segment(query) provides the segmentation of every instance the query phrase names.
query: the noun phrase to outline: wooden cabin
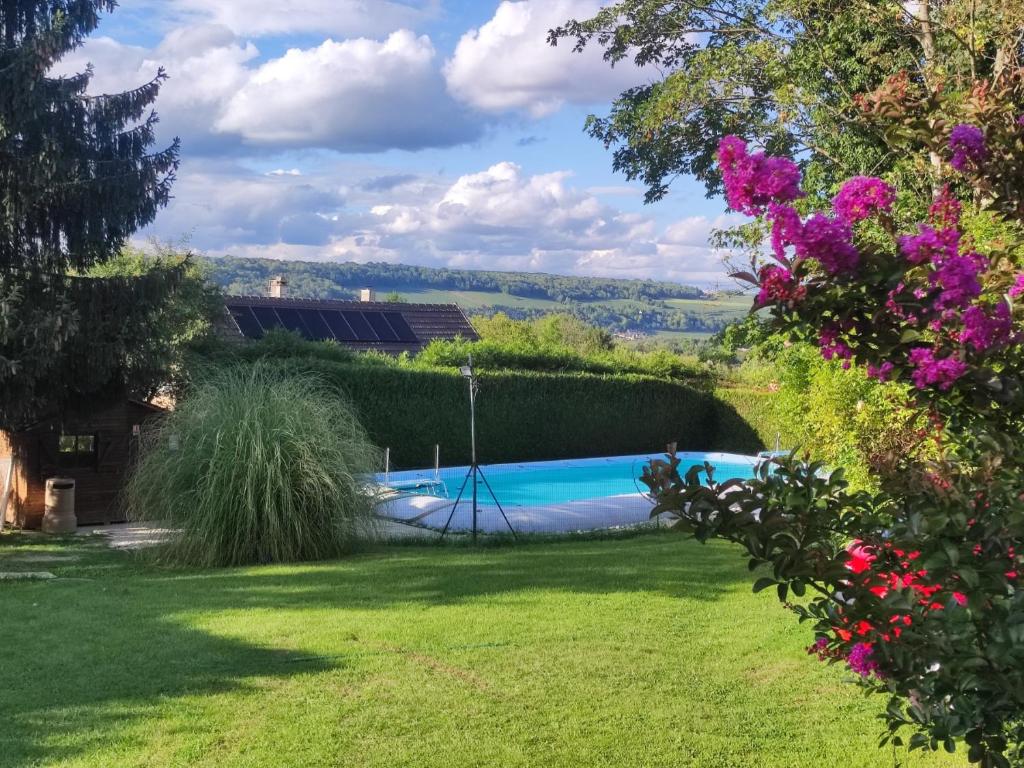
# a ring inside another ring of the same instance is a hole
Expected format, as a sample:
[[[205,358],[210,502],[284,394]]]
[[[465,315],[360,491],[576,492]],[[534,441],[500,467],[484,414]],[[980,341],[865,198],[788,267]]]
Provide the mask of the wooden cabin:
[[[7,522],[26,528],[40,528],[44,511],[45,479],[56,476],[69,477],[76,479],[75,510],[79,525],[101,524],[124,521],[125,512],[121,493],[128,468],[136,455],[142,428],[146,421],[163,412],[159,407],[138,400],[126,400],[76,416],[65,416],[62,424],[59,418],[46,419],[18,432],[0,432],[0,465],[5,458],[13,459],[12,487],[5,516]],[[0,477],[1,489],[7,477]]]

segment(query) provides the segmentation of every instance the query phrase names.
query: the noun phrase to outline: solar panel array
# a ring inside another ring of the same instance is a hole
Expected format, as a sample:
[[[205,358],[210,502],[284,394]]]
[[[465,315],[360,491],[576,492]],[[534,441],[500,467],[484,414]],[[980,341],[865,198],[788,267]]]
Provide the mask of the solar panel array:
[[[227,308],[244,336],[251,339],[261,339],[269,330],[282,329],[296,332],[308,340],[335,340],[345,342],[390,343],[416,344],[420,341],[401,313],[393,311],[367,311],[255,306],[244,304],[229,304]]]

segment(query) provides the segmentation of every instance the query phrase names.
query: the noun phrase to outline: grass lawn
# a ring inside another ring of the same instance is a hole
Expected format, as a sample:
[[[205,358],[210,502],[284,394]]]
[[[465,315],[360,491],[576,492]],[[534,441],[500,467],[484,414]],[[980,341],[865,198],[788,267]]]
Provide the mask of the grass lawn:
[[[542,543],[487,549],[400,547],[336,562],[215,571],[161,570],[79,538],[69,544],[9,535],[0,540],[0,570],[50,570],[61,578],[47,582],[0,582],[0,764],[6,768],[40,765],[123,767],[130,766],[555,766],[860,767],[892,765],[892,753],[875,750],[880,700],[864,698],[841,669],[825,667],[803,653],[809,638],[768,592],[753,596],[743,560],[727,545],[702,546],[670,534],[613,540]],[[909,767],[967,765],[963,759],[915,753],[904,762]]]

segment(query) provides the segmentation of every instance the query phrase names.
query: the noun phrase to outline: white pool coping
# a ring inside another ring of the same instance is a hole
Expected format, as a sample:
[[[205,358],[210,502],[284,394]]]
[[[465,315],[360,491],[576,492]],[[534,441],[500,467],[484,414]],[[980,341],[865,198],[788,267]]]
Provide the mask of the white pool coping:
[[[563,533],[635,526],[651,523],[652,500],[640,492],[567,501],[563,503],[530,506],[502,505],[513,529],[518,533]],[[453,513],[454,499],[428,495],[410,495],[388,498],[378,504],[378,513],[391,520],[442,530],[451,516],[450,530],[463,531],[472,529],[472,503],[465,495]],[[646,463],[653,459],[666,459],[664,452],[651,454],[485,465],[484,473],[526,472],[537,469],[586,467],[628,461]],[[764,458],[719,452],[681,452],[676,454],[684,467],[705,461],[756,466]],[[508,526],[496,505],[478,504],[478,530],[488,533],[508,532]],[[433,468],[389,473],[388,480],[402,482],[415,479],[432,480],[435,476]],[[468,466],[441,468],[444,475],[462,476],[469,470]],[[377,476],[378,482],[384,483],[382,474]]]

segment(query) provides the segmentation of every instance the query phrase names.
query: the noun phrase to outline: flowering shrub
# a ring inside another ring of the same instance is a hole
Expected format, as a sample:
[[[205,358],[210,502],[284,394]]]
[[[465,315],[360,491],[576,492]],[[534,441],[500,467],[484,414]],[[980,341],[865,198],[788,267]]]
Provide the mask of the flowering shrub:
[[[1024,364],[1020,341],[1024,309],[1018,299],[1024,292],[1024,91],[1020,75],[993,84],[979,83],[965,102],[953,103],[940,93],[922,94],[902,75],[860,101],[866,120],[891,137],[895,149],[927,158],[933,197],[914,212],[895,210],[896,191],[883,179],[861,176],[848,180],[824,209],[802,217],[791,204],[801,196],[790,161],[748,152],[745,142],[727,136],[719,152],[729,203],[739,211],[764,217],[771,225],[773,262],[739,276],[759,285],[758,306],[770,308],[775,326],[793,339],[815,342],[826,359],[838,359],[874,378],[909,383],[914,394],[910,407],[928,420],[934,448],[927,463],[911,450],[880,482],[881,493],[850,492],[841,469],[831,472],[792,456],[760,469],[757,480],[716,482],[710,466],[681,473],[677,457],[651,464],[643,478],[660,500],[653,513],[675,512],[681,528],[702,540],[718,536],[740,543],[749,553],[751,570],[767,567],[754,590],[772,586],[802,620],[814,623],[815,639],[809,651],[825,661],[847,664],[863,687],[888,697],[885,742],[952,751],[962,741],[972,762],[997,767],[1024,766],[1024,598],[1018,581],[1024,544]],[[998,236],[980,239],[971,227],[984,220]],[[702,487],[699,469],[713,479]],[[913,731],[904,743],[901,728]]]

